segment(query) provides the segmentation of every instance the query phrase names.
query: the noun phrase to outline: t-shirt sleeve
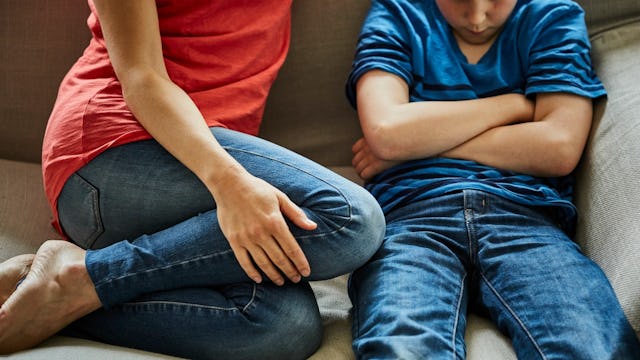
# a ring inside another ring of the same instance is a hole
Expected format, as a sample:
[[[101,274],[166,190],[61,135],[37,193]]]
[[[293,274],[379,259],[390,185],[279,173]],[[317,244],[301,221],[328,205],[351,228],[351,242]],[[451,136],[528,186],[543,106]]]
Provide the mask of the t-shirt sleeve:
[[[591,47],[584,19],[584,11],[576,4],[554,6],[547,9],[539,9],[542,15],[529,17],[532,21],[530,35],[529,64],[526,76],[527,81],[526,94],[530,95],[538,93],[561,92],[570,93],[591,98],[595,98],[605,95],[606,91],[593,70],[590,53]]]
[[[346,89],[346,94],[352,106],[356,108],[356,85],[361,76],[367,72],[376,69],[388,72],[403,78],[408,84],[412,84],[411,57],[411,48],[408,41],[407,31],[404,20],[407,16],[401,5],[397,1],[381,0],[374,0],[361,30],[351,71],[347,80]]]

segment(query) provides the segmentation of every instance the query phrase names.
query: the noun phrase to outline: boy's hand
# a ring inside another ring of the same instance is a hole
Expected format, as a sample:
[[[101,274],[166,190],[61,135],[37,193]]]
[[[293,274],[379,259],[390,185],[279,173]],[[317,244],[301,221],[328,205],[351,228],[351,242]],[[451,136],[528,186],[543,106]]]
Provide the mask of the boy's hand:
[[[365,181],[370,179],[379,173],[402,162],[400,161],[389,161],[378,158],[371,150],[368,144],[364,138],[361,138],[356,141],[352,148],[353,155],[352,164],[359,176]]]

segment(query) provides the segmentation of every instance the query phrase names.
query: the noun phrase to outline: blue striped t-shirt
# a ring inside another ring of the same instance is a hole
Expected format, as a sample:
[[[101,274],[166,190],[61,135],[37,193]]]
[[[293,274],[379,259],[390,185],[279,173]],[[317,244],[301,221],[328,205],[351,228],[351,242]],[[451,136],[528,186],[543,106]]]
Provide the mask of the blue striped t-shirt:
[[[440,12],[434,0],[373,0],[361,32],[352,69],[346,85],[347,97],[355,108],[356,83],[363,74],[374,69],[383,70],[403,78],[410,87],[410,101],[438,101],[476,99],[510,93],[519,93],[532,96],[538,93],[563,92],[593,98],[605,95],[606,91],[592,69],[589,40],[582,9],[572,0],[519,0],[496,40],[477,64],[469,64],[457,44],[448,24]],[[575,220],[576,210],[572,202],[572,177],[542,178],[498,169],[467,160],[443,158],[427,158],[407,162],[382,172],[366,184],[367,189],[376,197],[386,214],[406,204],[461,189],[483,190],[526,205],[555,207],[561,215],[560,221],[569,233]]]

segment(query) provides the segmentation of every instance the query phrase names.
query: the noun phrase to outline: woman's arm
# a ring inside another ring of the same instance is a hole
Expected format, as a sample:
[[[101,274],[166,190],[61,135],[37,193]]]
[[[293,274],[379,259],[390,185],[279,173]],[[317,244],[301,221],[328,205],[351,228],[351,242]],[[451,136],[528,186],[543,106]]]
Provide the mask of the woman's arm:
[[[590,98],[564,93],[537,94],[534,121],[530,122],[499,127],[491,129],[440,156],[467,159],[495,167],[532,175],[547,177],[567,175],[576,167],[585,146],[591,126],[592,114],[592,102]]]
[[[213,136],[200,112],[189,96],[170,80],[164,62],[155,0],[95,0],[95,4],[111,61],[117,77],[121,84],[125,101],[141,125],[165,148],[196,175],[207,187],[216,201],[220,225],[240,264],[249,276],[258,282],[262,279],[253,262],[275,283],[283,284],[281,272],[294,281],[309,275],[309,265],[301,249],[287,227],[284,216],[290,218],[296,225],[309,230],[316,226],[306,215],[281,192],[265,182],[252,176],[223,149]]]
[[[488,130],[500,126],[533,120],[533,103],[520,94],[511,94],[481,99],[458,101],[439,101],[409,102],[409,87],[403,79],[393,74],[378,70],[373,70],[363,75],[357,83],[357,99],[358,113],[365,138],[372,152],[382,160],[408,160],[435,156],[458,146]]]

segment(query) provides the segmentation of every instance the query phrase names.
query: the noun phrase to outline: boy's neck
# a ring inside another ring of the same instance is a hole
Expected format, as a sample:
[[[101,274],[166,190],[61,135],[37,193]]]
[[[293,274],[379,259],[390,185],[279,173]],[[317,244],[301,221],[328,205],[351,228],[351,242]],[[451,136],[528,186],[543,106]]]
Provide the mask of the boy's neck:
[[[466,58],[469,64],[477,64],[480,60],[487,52],[495,41],[499,34],[499,32],[494,36],[486,42],[481,44],[472,44],[467,42],[458,35],[453,31],[454,38],[455,38],[459,48],[462,53]]]

